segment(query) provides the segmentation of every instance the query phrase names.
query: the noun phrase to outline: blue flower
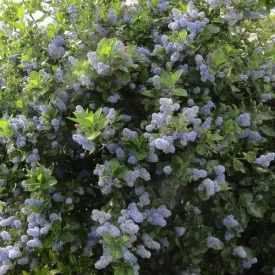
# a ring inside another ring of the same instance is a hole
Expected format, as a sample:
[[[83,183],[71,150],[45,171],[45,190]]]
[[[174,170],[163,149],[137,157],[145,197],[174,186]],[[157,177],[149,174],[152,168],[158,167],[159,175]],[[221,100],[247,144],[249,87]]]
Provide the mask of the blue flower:
[[[9,233],[6,231],[2,231],[0,234],[0,235],[4,241],[9,241],[7,242],[11,241],[11,237]]]
[[[103,269],[107,267],[113,260],[113,258],[110,254],[106,253],[105,252],[95,264],[95,268],[98,269]]]
[[[139,255],[141,258],[150,258],[151,256],[150,250],[149,252],[143,245],[138,245],[137,248],[136,252],[138,256]]]
[[[237,122],[240,126],[246,126],[244,127],[250,126],[250,119],[251,117],[249,113],[243,113],[245,114],[240,114],[236,120]]]
[[[244,249],[242,248],[244,247],[239,246],[235,248],[234,247],[234,251],[233,249],[232,255],[235,255],[242,259],[246,258],[246,253]]]
[[[258,158],[256,159],[255,163],[264,167],[269,167],[271,161],[273,161],[275,157],[275,153],[269,153],[265,155],[262,155]]]
[[[41,241],[37,239],[35,239],[27,241],[27,246],[31,248],[38,248],[42,246],[42,242]]]
[[[235,219],[234,219],[233,215],[229,215],[223,220],[223,224],[228,228],[233,228],[238,226],[239,224],[237,220]]]
[[[94,144],[94,143],[88,140],[82,135],[78,134],[75,134],[72,136],[74,141],[75,141],[80,145],[81,145],[84,150],[89,150],[93,149],[95,145]]]
[[[181,227],[177,226],[176,228],[175,226],[175,230],[178,236],[180,237],[184,235],[186,231],[186,227]]]
[[[211,236],[212,237],[207,237],[206,242],[207,242],[207,246],[210,248],[217,248],[221,243],[221,242],[218,238]]]
[[[169,174],[171,174],[173,170],[172,169],[170,166],[165,166],[163,169],[164,173]]]

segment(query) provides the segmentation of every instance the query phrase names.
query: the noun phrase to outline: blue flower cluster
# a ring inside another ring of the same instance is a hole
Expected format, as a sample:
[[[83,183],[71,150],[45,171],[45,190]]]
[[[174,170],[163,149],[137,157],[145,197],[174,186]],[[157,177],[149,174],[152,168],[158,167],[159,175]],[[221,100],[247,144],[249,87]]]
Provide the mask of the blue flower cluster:
[[[112,191],[113,182],[114,182],[112,175],[113,177],[113,175],[109,165],[109,162],[105,162],[104,165],[98,165],[96,169],[95,169],[93,173],[99,177],[98,186],[101,187],[101,191],[102,193],[107,195],[108,194]]]
[[[218,182],[216,181],[212,181],[212,180],[208,178],[204,180],[203,181],[198,187],[199,192],[200,191],[204,191],[208,196],[213,196],[215,193],[220,191],[220,187]]]
[[[147,2],[148,8],[152,10],[154,14],[155,12],[156,14],[160,13],[165,12],[168,8],[170,1],[168,0],[159,0],[159,2],[157,6],[156,7],[152,5],[151,0],[147,0]]]
[[[133,170],[129,170],[126,174],[124,178],[128,186],[132,187],[137,179],[140,178],[144,180],[145,181],[149,181],[151,178],[150,173],[144,168],[136,168]]]
[[[145,212],[147,221],[151,224],[153,225],[157,225],[161,227],[165,227],[167,224],[164,218],[166,218],[170,216],[171,214],[170,210],[169,210],[163,205],[156,209],[154,209],[146,210]]]
[[[262,155],[258,158],[255,160],[255,163],[264,167],[268,167],[270,166],[270,162],[274,160],[275,156],[275,153],[269,153],[265,155]]]
[[[225,182],[225,174],[224,176],[225,171],[225,167],[221,165],[217,165],[219,166],[215,166],[213,169],[216,175],[215,181],[219,182],[217,183],[220,184],[221,184]]]
[[[237,119],[238,120],[236,120],[239,125],[242,126],[250,126],[250,114],[248,113],[243,113],[245,114],[240,114]]]
[[[228,228],[233,228],[238,226],[239,224],[237,220],[235,219],[234,219],[233,215],[229,215],[223,220],[223,224]]]
[[[66,42],[62,36],[56,36],[51,42],[48,47],[49,47],[49,54],[52,59],[58,59],[64,56],[66,51],[65,51],[64,47],[66,44]]]
[[[251,268],[253,264],[257,263],[257,258],[254,257],[254,258],[246,260],[247,261],[243,261],[242,266],[243,264],[243,268],[247,269]]]
[[[233,7],[228,7],[227,13],[221,16],[221,18],[228,22],[228,23],[230,26],[234,26],[236,23],[242,19],[243,19],[243,15],[240,13],[236,13],[236,12]]]
[[[99,62],[97,59],[97,57],[95,52],[89,52],[87,55],[89,61],[93,67],[97,72],[100,75],[108,75],[110,72],[110,65],[106,64],[102,63],[104,62]]]
[[[175,9],[174,8],[172,12],[174,21],[169,24],[169,28],[173,30],[177,30],[186,29],[190,32],[190,38],[195,38],[196,33],[202,32],[204,28],[209,21],[209,19],[204,17],[205,16],[204,12],[198,12],[194,6],[192,1],[191,0],[188,4],[187,11],[185,14],[181,14],[179,10]]]
[[[98,269],[103,269],[107,267],[113,260],[113,258],[110,254],[106,253],[105,252],[95,264],[95,268]]]
[[[177,226],[176,228],[175,226],[175,230],[178,236],[180,237],[184,235],[186,231],[186,228],[185,227],[181,227]]]
[[[191,176],[191,178],[197,180],[195,179],[203,178],[207,177],[208,174],[206,170],[196,169],[192,169],[188,168],[187,171]]]
[[[207,247],[211,248],[215,248],[214,249],[221,245],[221,241],[217,238],[212,236],[211,237],[207,237],[206,241],[207,245]]]
[[[242,246],[239,246],[233,249],[232,255],[236,255],[238,257],[242,259],[246,258],[246,254],[247,255],[245,251]]]
[[[201,81],[205,82],[207,81],[214,82],[215,80],[215,75],[212,73],[209,62],[211,61],[206,60],[205,62],[204,58],[200,55],[196,55],[195,58],[196,66],[196,70],[200,72],[201,80]]]
[[[71,4],[67,9],[67,10],[69,14],[69,18],[71,23],[75,23],[77,19],[77,13],[76,6],[73,4]]]
[[[74,134],[72,137],[74,141],[78,143],[80,145],[81,145],[84,150],[89,150],[93,149],[95,145],[94,144],[94,143],[88,140],[82,135],[78,134]]]

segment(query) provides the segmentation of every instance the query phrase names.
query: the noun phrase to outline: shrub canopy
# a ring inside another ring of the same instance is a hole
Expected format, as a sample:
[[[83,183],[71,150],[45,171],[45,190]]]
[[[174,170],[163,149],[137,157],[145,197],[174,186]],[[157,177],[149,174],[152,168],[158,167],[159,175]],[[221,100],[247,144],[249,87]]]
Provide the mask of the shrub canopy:
[[[0,274],[67,274],[108,274],[123,275],[144,274],[177,275],[204,274],[249,274],[249,269],[257,273],[274,274],[275,223],[274,109],[275,54],[274,39],[274,16],[268,11],[273,5],[273,1],[247,0],[200,0],[196,1],[141,0],[136,4],[127,4],[123,1],[47,1],[35,0],[15,2],[3,0],[0,16],[0,95],[1,99],[0,140]]]

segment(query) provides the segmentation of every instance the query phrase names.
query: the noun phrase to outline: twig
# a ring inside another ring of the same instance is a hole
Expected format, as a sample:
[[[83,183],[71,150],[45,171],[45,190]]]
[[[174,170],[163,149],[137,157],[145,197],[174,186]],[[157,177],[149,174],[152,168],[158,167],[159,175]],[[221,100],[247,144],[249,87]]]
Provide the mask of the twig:
[[[35,19],[34,18],[31,13],[28,12],[29,16],[31,17],[33,21],[37,28],[38,28],[38,26]],[[27,6],[25,0],[23,0],[23,2],[26,8],[27,8]],[[28,9],[26,10],[28,11]]]

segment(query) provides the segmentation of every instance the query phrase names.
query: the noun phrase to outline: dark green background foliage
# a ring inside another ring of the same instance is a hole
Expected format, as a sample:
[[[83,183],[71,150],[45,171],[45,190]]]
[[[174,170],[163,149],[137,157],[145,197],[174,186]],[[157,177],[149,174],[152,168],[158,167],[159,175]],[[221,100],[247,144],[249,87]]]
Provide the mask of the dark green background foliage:
[[[275,31],[274,16],[270,11],[275,5],[274,1],[236,0],[179,1],[175,0],[141,0],[131,6],[123,1],[51,1],[29,0],[15,2],[3,0],[0,10],[0,274],[71,275],[113,274],[120,275],[147,274],[215,275],[230,274],[275,274],[275,200],[274,131]]]

